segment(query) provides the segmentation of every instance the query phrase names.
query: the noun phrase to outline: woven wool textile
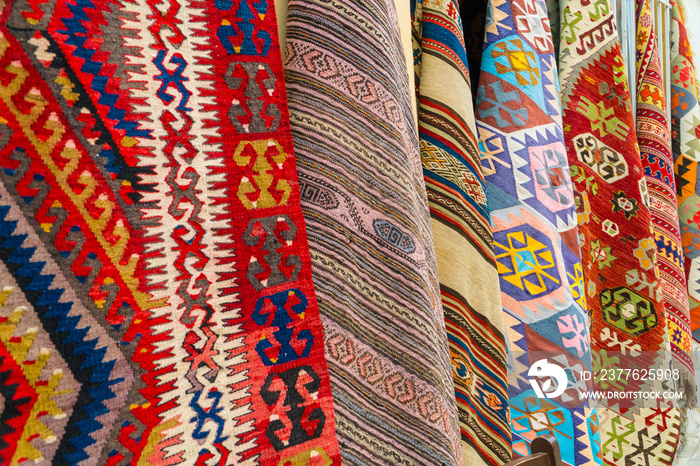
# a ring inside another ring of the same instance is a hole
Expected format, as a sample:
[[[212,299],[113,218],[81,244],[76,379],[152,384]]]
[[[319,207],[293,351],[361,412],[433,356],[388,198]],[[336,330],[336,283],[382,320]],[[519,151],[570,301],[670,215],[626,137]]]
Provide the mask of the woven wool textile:
[[[673,3],[671,29],[671,71],[672,147],[681,235],[689,297],[689,315],[691,322],[691,330],[696,332],[696,339],[700,340],[700,315],[700,222],[700,180],[698,176],[698,161],[700,161],[700,105],[698,101],[698,93],[691,51],[682,14],[677,3]]]
[[[586,281],[587,303],[591,327],[591,343],[594,370],[616,363],[605,356],[610,352],[639,355],[648,367],[656,367],[669,345],[660,281],[657,277],[656,247],[652,233],[649,197],[638,147],[625,70],[613,14],[607,1],[563,0],[562,5],[561,39],[559,61],[564,134],[574,184],[582,259]],[[650,457],[657,464],[671,464],[678,441],[679,412],[669,400],[657,399],[651,404],[635,400],[598,406],[603,458],[606,464],[632,466],[648,464]],[[615,390],[629,392],[651,391],[650,382],[625,379],[615,386]],[[606,384],[595,384],[594,389],[606,389]]]
[[[321,324],[311,279],[311,266],[300,204],[273,3],[245,0],[162,4],[149,1],[48,0],[40,5],[13,0],[0,4],[0,371],[0,387],[4,408],[0,417],[0,464],[42,461],[60,464],[305,464],[313,458],[321,465],[339,461]]]
[[[511,435],[508,421],[507,378],[502,311],[487,201],[476,138],[476,131],[461,23],[456,1],[439,2],[427,0],[417,3],[413,13],[416,60],[418,90],[420,147],[437,258],[438,274],[452,361],[465,464],[504,464],[511,459]]]
[[[292,129],[302,193],[302,208],[307,222],[314,277],[321,312],[336,416],[336,428],[343,461],[349,464],[462,464],[460,434],[448,347],[417,136],[410,103],[408,77],[392,0],[370,0],[360,3],[325,0],[291,0],[289,8],[285,67]]]
[[[583,274],[577,237],[577,224],[571,178],[563,140],[556,65],[545,1],[491,0],[489,9],[476,103],[476,114],[482,163],[493,222],[495,251],[509,344],[509,389],[514,455],[530,454],[529,444],[536,437],[546,433],[554,435],[559,442],[564,463],[568,465],[592,464],[599,454],[598,419],[593,403],[579,400],[579,393],[586,390],[585,383],[581,384],[581,371],[590,367],[590,347],[585,302]],[[546,356],[565,371],[569,380],[568,389],[558,398],[538,398],[528,379],[528,370]]]
[[[674,358],[680,363],[678,367],[682,371],[681,386],[689,397],[695,394],[694,374],[692,356],[692,342],[688,304],[688,295],[680,233],[670,134],[668,123],[664,82],[649,1],[638,0],[636,5],[637,15],[637,90],[636,133],[643,167],[650,198],[650,211],[652,218],[652,229],[657,251],[657,264],[659,269],[668,327],[669,339]]]

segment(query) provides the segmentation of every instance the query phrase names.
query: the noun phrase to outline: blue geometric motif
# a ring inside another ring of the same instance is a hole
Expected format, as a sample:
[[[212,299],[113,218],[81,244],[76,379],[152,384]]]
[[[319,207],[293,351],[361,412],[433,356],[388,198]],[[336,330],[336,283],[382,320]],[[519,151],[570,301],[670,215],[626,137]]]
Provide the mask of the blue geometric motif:
[[[502,291],[520,301],[527,301],[550,293],[559,288],[562,284],[550,239],[544,234],[529,225],[522,225],[506,230],[494,232],[494,244]]]
[[[234,55],[267,56],[270,47],[272,42],[270,35],[267,31],[255,27],[255,18],[247,0],[241,0],[239,7],[236,13],[237,18],[236,23],[237,27],[235,29],[228,21],[224,21],[217,31],[217,36],[228,53]],[[253,4],[259,18],[262,18],[267,10],[267,4],[265,0],[262,0]],[[231,42],[231,38],[237,38],[242,35],[241,45],[237,47]],[[214,4],[220,9],[226,10],[231,6],[224,2]],[[260,50],[257,44],[261,42]]]
[[[309,356],[314,341],[314,337],[309,329],[303,329],[298,331],[296,339],[294,333],[298,326],[294,325],[293,314],[302,319],[307,307],[308,301],[304,294],[299,289],[291,289],[258,299],[252,317],[256,324],[265,328],[273,327],[277,329],[272,332],[273,340],[269,334],[263,334],[256,346],[256,351],[266,366],[278,365]],[[278,349],[278,356],[270,356],[267,351],[274,348]],[[302,345],[304,341],[302,353],[298,354],[295,348]],[[272,323],[268,322],[272,315]]]
[[[91,58],[98,51],[85,47],[85,43],[91,41],[91,32],[86,29],[83,24],[90,24],[90,19],[84,11],[99,9],[91,0],[75,0],[75,4],[67,3],[68,9],[73,13],[73,18],[62,18],[63,23],[67,28],[56,33],[67,35],[65,43],[75,47],[74,56],[81,58],[85,61],[80,70],[91,75],[92,79],[91,88],[100,94],[99,103],[109,107],[107,115],[110,119],[117,121],[115,128],[125,130],[126,135],[132,137],[141,137],[150,138],[150,131],[138,129],[138,123],[126,119],[126,111],[118,107],[119,94],[107,92],[107,84],[110,77],[101,75],[102,69],[105,62],[101,60],[95,61]],[[123,103],[123,108],[129,107]]]
[[[519,444],[523,444],[529,453],[529,442],[525,439],[547,433],[554,435],[559,443],[563,462],[573,465],[578,464],[575,460],[574,435],[574,426],[571,412],[568,408],[560,406],[551,399],[540,399],[535,395],[534,390],[530,389],[510,399],[513,434],[513,450]]]

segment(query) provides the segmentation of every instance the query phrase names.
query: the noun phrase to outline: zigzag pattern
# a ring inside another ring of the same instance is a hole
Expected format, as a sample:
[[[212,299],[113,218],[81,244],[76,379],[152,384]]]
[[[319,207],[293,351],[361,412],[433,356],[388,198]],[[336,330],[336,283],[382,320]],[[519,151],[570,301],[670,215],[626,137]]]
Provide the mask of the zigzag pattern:
[[[75,277],[77,285],[82,280],[87,283],[92,282],[88,292],[83,294],[83,298],[89,301],[89,306],[108,306],[107,320],[118,329],[122,323],[127,331],[118,339],[124,342],[135,342],[135,345],[123,346],[127,353],[131,352],[133,363],[147,371],[159,357],[153,357],[152,344],[164,336],[154,334],[154,325],[162,321],[151,317],[141,306],[152,307],[156,302],[147,303],[147,297],[139,288],[139,281],[133,277],[144,273],[143,268],[136,268],[136,251],[134,243],[129,244],[127,232],[131,229],[124,215],[114,210],[114,204],[105,210],[104,200],[111,198],[108,185],[99,186],[96,182],[100,177],[97,167],[91,166],[86,156],[79,165],[84,171],[75,170],[73,178],[60,171],[66,166],[56,167],[55,161],[75,160],[76,153],[83,154],[75,144],[75,140],[68,139],[61,142],[64,146],[63,153],[64,159],[42,159],[55,169],[53,175],[65,176],[64,181],[69,184],[75,183],[73,190],[56,189],[55,185],[49,190],[51,201],[36,213],[40,229],[48,232],[53,228],[55,223],[58,234],[54,242],[60,253],[56,255],[60,263],[62,256],[71,257],[71,249],[76,255],[76,263],[67,264],[66,274]],[[19,204],[34,203],[38,192],[44,197],[45,191],[36,189],[43,180],[55,180],[41,164],[36,162],[36,152],[29,167],[25,167],[15,173],[21,165],[21,161],[27,159],[24,155],[15,160],[9,158],[13,151],[6,151],[2,154],[5,176],[28,175],[20,180],[15,187],[25,199]],[[124,433],[135,430],[134,423],[153,418],[148,412],[158,412],[163,410],[156,401],[157,395],[168,388],[162,385],[157,388],[144,388],[138,383],[132,390],[140,390],[150,403],[137,404],[130,407],[124,406]],[[38,117],[38,113],[48,110],[55,112],[49,114],[50,119],[42,121],[58,135],[65,134],[67,128],[61,124],[56,112],[60,112],[59,107],[49,99],[40,100],[42,105],[35,107],[33,117]],[[71,212],[72,202],[89,210],[95,207],[102,209],[102,213],[115,214],[102,228],[90,223],[94,219],[94,215],[88,214],[84,217],[76,217],[74,213],[60,214],[64,207]],[[18,69],[20,87],[2,89],[6,92],[16,92],[22,89],[21,84],[27,77],[26,71],[32,68],[26,64],[25,58],[13,61],[6,69],[13,73]],[[147,430],[136,444],[125,435],[119,439],[141,450],[149,439]],[[55,137],[48,141],[48,146],[42,145],[35,146],[44,156],[49,147],[58,141]],[[104,419],[112,419],[119,414],[117,410],[109,410]],[[81,449],[80,445],[69,444],[66,451]],[[91,450],[93,441],[85,441],[80,443]],[[29,79],[38,85],[39,83],[35,74],[29,74]],[[114,257],[115,263],[107,256],[102,248],[106,248]],[[119,260],[123,254],[127,254],[128,266]],[[40,36],[33,35],[38,47],[42,47]],[[12,48],[12,54],[19,54],[21,49],[18,45]],[[145,376],[143,380],[157,386],[151,377]],[[30,149],[33,143],[24,140],[21,144]],[[74,194],[69,202],[60,196]],[[140,399],[137,392],[129,396],[134,400]],[[100,246],[95,246],[95,239],[104,241]],[[18,154],[23,151],[15,145],[15,149],[14,154]],[[112,263],[117,267],[101,267],[107,263]],[[39,131],[48,131],[38,125],[34,127]],[[43,97],[48,95],[45,90],[39,92]],[[125,397],[128,392],[120,392],[120,397]],[[116,242],[117,248],[122,252],[116,252],[113,248]],[[12,38],[9,34],[5,33],[5,38]],[[69,164],[68,167],[75,169],[75,165]],[[104,428],[112,427],[108,422]],[[10,61],[5,53],[4,59]],[[70,221],[66,224],[64,217]],[[89,198],[90,193],[95,197]],[[130,320],[132,314],[134,319]]]
[[[97,27],[103,23],[97,13],[105,8],[101,3],[96,4],[90,0],[77,0],[73,2],[58,2],[50,30],[51,34],[59,43],[66,54],[83,60],[83,64],[79,69],[87,78],[84,84],[98,95],[96,101],[107,108],[106,116],[110,119],[115,121],[114,128],[123,131],[127,137],[136,138],[149,138],[150,134],[146,131],[139,128],[139,125],[130,118],[125,108],[130,108],[132,103],[128,102],[120,103],[123,99],[120,94],[109,90],[121,88],[119,81],[114,79],[114,70],[116,66],[107,65],[108,54],[102,51],[93,49],[95,42],[90,40],[91,36],[95,35]],[[67,12],[71,16],[64,16]]]
[[[4,404],[3,410],[0,416],[0,459],[8,463],[13,456],[24,426],[37,399],[37,395],[27,381],[20,367],[3,345],[0,344],[0,395]]]
[[[60,448],[62,458],[73,465],[89,457],[83,449],[96,441],[90,435],[103,426],[95,419],[108,411],[107,401],[116,398],[115,393],[111,387],[123,381],[119,378],[115,379],[112,374],[116,360],[106,358],[107,348],[99,340],[88,338],[89,325],[85,325],[79,315],[71,315],[73,303],[65,299],[63,289],[54,284],[55,275],[43,273],[46,262],[35,258],[36,248],[23,246],[29,235],[16,232],[18,222],[7,219],[10,207],[3,204],[0,208],[0,259],[4,262],[36,311],[57,347],[80,383],[85,387],[91,386],[91,390],[82,390],[75,406],[71,421]]]
[[[62,93],[57,98],[65,97],[67,114],[72,118],[77,133],[81,134],[97,161],[101,161],[104,177],[112,184],[114,192],[119,192],[124,199],[129,199],[131,203],[139,203],[143,192],[150,192],[152,188],[143,184],[141,180],[143,175],[151,172],[149,167],[137,166],[126,158],[132,152],[117,142],[105,123],[100,117],[97,109],[75,71],[70,67],[58,42],[47,31],[38,31],[25,43],[34,46],[34,55],[45,66],[37,68],[39,72],[46,73],[49,68],[71,86],[71,100]],[[45,75],[46,81],[50,82],[59,78],[53,75]],[[127,155],[122,154],[125,150]]]
[[[25,379],[38,396],[26,423],[18,429],[22,434],[13,457],[4,457],[0,451],[0,458],[14,464],[22,459],[38,462],[53,458],[57,446],[56,435],[61,435],[67,421],[66,411],[71,411],[80,388],[70,372],[63,369],[65,363],[53,346],[44,330],[28,304],[16,289],[9,273],[2,264],[1,269],[4,287],[0,293],[0,306],[4,315],[0,317],[0,340],[11,356],[22,368]],[[21,325],[24,329],[18,331]]]
[[[567,355],[553,362],[574,375],[573,366],[584,368],[589,365],[590,349],[579,341],[589,341],[587,325],[581,325],[584,314],[581,282],[574,277],[582,277],[572,180],[564,140],[568,128],[562,126],[557,83],[559,79],[549,33],[549,23],[544,2],[529,3],[522,0],[507,0],[509,15],[486,35],[482,59],[477,110],[478,127],[485,140],[493,134],[503,135],[499,159],[485,178],[491,206],[497,264],[501,279],[501,295],[510,342],[509,393],[511,402],[514,457],[528,454],[530,442],[540,433],[548,432],[556,436],[561,444],[564,465],[587,464],[600,461],[591,449],[597,438],[586,429],[586,417],[580,414],[592,410],[592,403],[577,398],[578,388],[552,400],[538,399],[528,377],[528,371],[536,361],[554,353]],[[535,48],[522,48],[521,53],[527,55],[511,61],[510,67],[522,73],[516,86],[511,73],[503,68],[503,44],[518,44],[529,39]],[[523,121],[519,122],[506,110],[497,118],[498,106],[511,106]],[[489,12],[506,11],[502,1],[489,1]],[[485,153],[481,159],[494,163],[494,155]],[[520,95],[523,84],[529,84],[526,98]],[[517,16],[528,11],[527,25]],[[530,83],[524,83],[526,71],[530,77]],[[514,124],[502,119],[508,115]]]
[[[697,341],[697,330],[700,326],[700,296],[698,292],[697,271],[700,265],[698,254],[700,247],[700,240],[697,236],[697,215],[700,205],[696,200],[700,187],[698,183],[698,155],[700,151],[700,104],[698,100],[697,81],[686,29],[678,2],[672,2],[671,38],[672,88],[670,99],[672,106],[672,147],[679,218],[685,263],[684,270],[688,285],[687,289],[690,295],[688,316],[691,330]]]
[[[650,205],[653,232],[656,239],[657,258],[667,314],[674,324],[668,326],[671,347],[675,354],[684,350],[689,353],[684,357],[676,357],[681,373],[681,384],[689,393],[691,404],[695,399],[694,371],[691,360],[691,333],[687,294],[688,287],[684,270],[683,257],[677,247],[681,242],[672,156],[671,138],[667,123],[667,97],[664,93],[664,84],[661,72],[662,68],[649,0],[637,0],[637,75],[638,87],[636,121],[638,142],[643,166],[652,201]]]

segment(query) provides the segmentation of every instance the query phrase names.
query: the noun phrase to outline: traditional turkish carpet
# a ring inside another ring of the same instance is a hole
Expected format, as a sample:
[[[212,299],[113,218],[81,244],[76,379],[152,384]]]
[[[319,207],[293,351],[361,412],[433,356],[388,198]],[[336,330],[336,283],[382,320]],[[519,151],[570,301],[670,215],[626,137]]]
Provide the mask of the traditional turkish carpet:
[[[613,14],[607,1],[563,0],[562,5],[561,39],[559,61],[564,134],[575,192],[582,260],[585,266],[587,302],[590,320],[594,370],[620,363],[618,357],[635,356],[649,367],[659,367],[669,346],[661,283],[657,275],[655,240],[652,234],[648,192],[640,158],[625,70]],[[606,405],[598,404],[603,458],[606,464],[629,466],[672,463],[679,436],[679,411],[670,400],[658,399],[651,401],[610,402]],[[637,392],[651,390],[651,381],[642,382],[631,379],[619,379],[613,387],[616,391]],[[607,383],[599,382],[593,386],[597,389],[607,389]]]
[[[438,273],[456,392],[465,464],[504,464],[511,459],[511,437],[508,415],[507,374],[502,310],[489,213],[478,148],[466,55],[458,6],[455,0],[445,1],[426,0],[415,3],[413,14],[417,77],[420,148],[437,259]]]
[[[675,181],[663,77],[649,1],[637,0],[636,8],[637,12],[637,98],[636,121],[637,138],[643,167],[650,198],[650,209],[653,233],[657,251],[657,264],[659,269],[671,348],[674,357],[682,374],[680,386],[693,398],[695,394],[694,372],[692,357],[692,342],[688,304],[688,295],[679,225]]]
[[[682,14],[678,4],[674,2],[672,8],[671,35],[671,67],[672,149],[674,162],[676,189],[686,276],[688,285],[691,330],[695,332],[700,329],[700,222],[700,186],[698,176],[698,161],[700,161],[700,106],[698,102],[698,93],[691,51]],[[700,335],[696,335],[696,339],[700,341]]]
[[[285,67],[292,129],[300,179],[303,212],[307,223],[314,278],[323,325],[336,417],[336,428],[343,461],[352,464],[463,464],[454,386],[417,135],[410,103],[408,79],[393,0],[369,0],[358,4],[335,0],[290,0]]]
[[[553,434],[559,441],[564,462],[567,466],[600,463],[600,444],[597,413],[593,404],[580,396],[588,390],[580,372],[590,368],[591,358],[583,274],[577,237],[577,224],[572,183],[563,140],[556,63],[545,1],[490,0],[488,7],[485,39],[476,104],[476,115],[482,164],[492,216],[495,251],[509,344],[509,390],[514,456],[528,455],[530,441],[545,433]],[[557,398],[538,398],[528,379],[528,370],[543,358],[560,367],[568,379],[568,389]]]
[[[273,3],[247,0],[200,2],[49,0],[41,3],[13,0],[0,4],[0,325],[0,463],[109,464],[330,464],[340,460],[319,314],[311,278],[311,265],[299,197]]]

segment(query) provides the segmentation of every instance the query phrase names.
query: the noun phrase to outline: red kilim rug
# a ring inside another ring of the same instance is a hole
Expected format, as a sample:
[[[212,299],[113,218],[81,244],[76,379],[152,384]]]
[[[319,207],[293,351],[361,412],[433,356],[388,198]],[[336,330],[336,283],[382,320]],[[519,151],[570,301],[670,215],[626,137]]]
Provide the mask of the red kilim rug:
[[[176,0],[7,0],[0,2],[0,364],[0,464],[18,464],[43,460],[64,464],[330,464],[339,460],[321,326],[312,282],[306,232],[301,212],[273,3],[262,0],[228,0],[180,2]]]

